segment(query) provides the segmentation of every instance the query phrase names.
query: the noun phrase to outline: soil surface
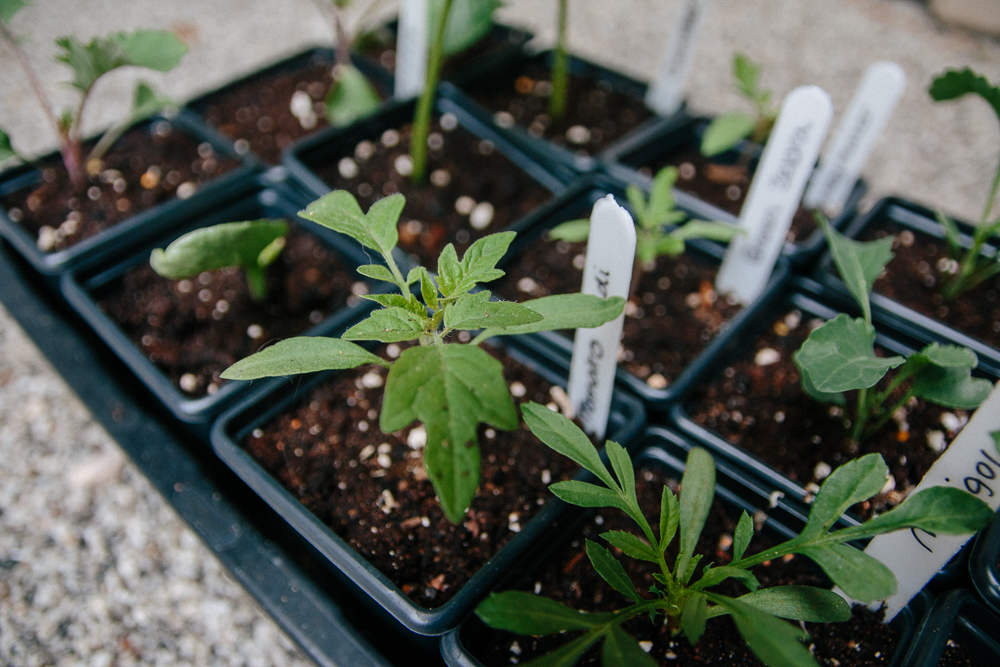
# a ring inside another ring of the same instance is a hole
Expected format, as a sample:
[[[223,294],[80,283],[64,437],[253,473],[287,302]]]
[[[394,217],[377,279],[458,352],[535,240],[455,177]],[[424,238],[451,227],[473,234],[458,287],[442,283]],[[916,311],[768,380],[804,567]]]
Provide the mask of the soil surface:
[[[651,388],[662,389],[674,381],[741,309],[715,294],[713,287],[718,267],[716,263],[691,253],[675,258],[659,257],[652,270],[643,272],[626,309],[621,360],[629,372],[646,381]],[[586,243],[540,240],[528,247],[515,263],[505,268],[507,275],[489,288],[505,300],[520,301],[555,294],[579,292],[581,286],[586,249]]]
[[[915,399],[878,431],[858,444],[851,442],[844,427],[845,409],[815,402],[801,390],[798,372],[791,357],[813,329],[823,323],[798,310],[791,310],[773,322],[771,326],[754,340],[749,352],[731,364],[706,387],[696,391],[687,409],[693,421],[711,430],[813,492],[831,469],[867,453],[881,453],[892,474],[894,487],[855,508],[859,514],[866,516],[898,504],[921,479],[968,419],[968,414],[961,410],[949,410]],[[853,414],[853,397],[848,397],[847,414]]]
[[[383,434],[377,424],[387,369],[371,366],[340,374],[311,392],[305,400],[253,433],[241,446],[304,505],[420,606],[435,608],[444,604],[552,498],[548,484],[573,477],[577,465],[546,447],[522,425],[517,431],[505,432],[480,425],[481,479],[477,494],[461,525],[452,525],[441,510],[422,464],[422,448],[427,434],[418,424],[394,434]],[[550,385],[521,364],[504,357],[505,375],[518,407],[525,401],[552,402]],[[379,354],[390,358],[399,354],[399,347],[391,344]]]
[[[569,79],[565,119],[554,121],[549,115],[548,106],[551,89],[551,69],[539,64],[530,64],[520,72],[513,72],[492,81],[489,87],[481,87],[469,92],[475,100],[493,113],[495,122],[502,127],[520,126],[532,134],[582,155],[591,156],[606,148],[654,115],[645,105],[642,99],[626,95],[601,80],[570,75]]]
[[[364,211],[376,200],[400,191],[407,199],[399,224],[399,246],[408,253],[416,255],[425,267],[436,270],[438,256],[446,244],[454,243],[460,259],[469,245],[482,236],[502,230],[542,204],[552,194],[499,152],[491,141],[479,138],[459,126],[455,115],[445,114],[433,122],[429,137],[428,182],[416,186],[409,178],[413,166],[409,156],[411,125],[387,130],[373,140],[363,139],[353,146],[353,152],[322,165],[310,165],[331,188],[348,190],[356,196]]]
[[[535,592],[575,608],[587,611],[612,611],[626,607],[630,601],[617,592],[596,574],[585,552],[586,538],[608,547],[599,534],[609,530],[638,531],[634,523],[619,510],[603,508],[596,517],[586,523],[578,537],[558,553],[533,579]],[[627,632],[641,642],[649,642],[649,654],[664,665],[760,666],[760,662],[742,641],[729,616],[708,620],[704,637],[693,647],[684,636],[671,636],[671,631],[661,624],[662,616],[654,626],[645,614],[624,624]],[[896,630],[879,622],[879,615],[857,605],[850,622],[805,625],[811,636],[810,646],[820,664],[844,667],[888,664],[899,636]],[[470,651],[487,666],[492,667],[523,662],[552,650],[574,635],[535,638],[487,629],[471,641]],[[808,585],[828,588],[831,582],[805,557],[795,555],[790,558],[771,561],[750,570],[759,579],[762,588],[782,584]],[[731,546],[738,516],[728,514],[722,503],[716,500],[696,550],[719,565],[731,563]],[[662,485],[667,484],[676,493],[678,480],[665,478],[658,469],[640,469],[636,475],[638,497],[651,526],[657,526]],[[619,555],[619,560],[640,592],[657,583],[651,578],[656,566]],[[726,595],[739,596],[749,591],[730,580],[712,590]],[[753,554],[777,543],[757,534],[746,553]],[[600,649],[592,647],[577,665],[600,665]],[[667,563],[675,562],[678,542],[676,538],[667,551]]]
[[[938,290],[958,265],[949,257],[947,245],[943,240],[905,229],[884,218],[867,228],[861,238],[866,241],[895,234],[893,249],[895,256],[888,264],[885,273],[875,282],[874,291],[893,299],[923,314],[970,335],[995,348],[1000,348],[1000,275],[994,276],[953,301],[945,301]]]
[[[668,153],[650,164],[640,167],[638,171],[650,176],[666,166],[679,167],[679,177],[675,185],[678,190],[691,194],[729,213],[739,215],[748,193],[753,173],[747,166],[717,162],[703,156],[696,144],[674,152]],[[800,205],[795,214],[785,241],[795,243],[806,241],[817,228],[810,212]],[[750,166],[756,169],[756,161]]]
[[[356,302],[368,289],[344,260],[318,237],[292,222],[286,245],[280,256],[267,270],[268,296],[261,304],[251,299],[243,272],[235,267],[204,273],[192,279],[176,281],[159,276],[145,263],[129,271],[100,294],[98,304],[186,396],[197,397],[213,393],[226,381],[220,378],[220,373],[237,361],[255,352],[267,343],[303,333],[349,302]]]
[[[99,165],[94,165],[85,190],[79,193],[72,186],[60,155],[41,164],[41,182],[35,186],[17,191],[1,200],[9,218],[37,236],[38,249],[44,252],[64,250],[156,205],[176,197],[188,198],[201,186],[240,165],[237,159],[217,155],[211,143],[202,142],[165,120],[157,120],[128,131],[114,143]],[[84,155],[91,148],[85,145]]]

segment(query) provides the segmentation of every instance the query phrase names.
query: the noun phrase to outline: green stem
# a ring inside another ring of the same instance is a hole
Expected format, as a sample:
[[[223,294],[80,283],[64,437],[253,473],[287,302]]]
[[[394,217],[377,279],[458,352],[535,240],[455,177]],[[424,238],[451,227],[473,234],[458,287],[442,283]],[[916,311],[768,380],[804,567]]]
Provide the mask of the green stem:
[[[559,0],[558,23],[558,34],[552,69],[552,88],[549,103],[549,114],[553,120],[561,120],[565,115],[566,101],[568,85],[568,76],[569,60],[566,47],[567,31],[568,0]]]
[[[422,183],[426,177],[427,163],[427,143],[430,127],[432,111],[443,58],[443,38],[448,17],[454,0],[445,0],[444,7],[438,19],[434,34],[428,66],[425,88],[419,99],[414,119],[410,152],[413,168],[411,179],[414,183]]]
[[[859,442],[865,424],[870,417],[870,409],[868,397],[869,390],[866,388],[859,390],[857,401],[855,422],[852,427],[851,438],[853,442]]]
[[[873,435],[881,429],[884,424],[888,421],[899,408],[903,407],[908,400],[912,397],[912,391],[907,391],[901,399],[894,404],[869,428],[864,430],[861,439],[865,439]]]
[[[253,266],[246,266],[245,273],[251,298],[256,302],[260,302],[266,299],[268,290],[263,270],[259,267]]]

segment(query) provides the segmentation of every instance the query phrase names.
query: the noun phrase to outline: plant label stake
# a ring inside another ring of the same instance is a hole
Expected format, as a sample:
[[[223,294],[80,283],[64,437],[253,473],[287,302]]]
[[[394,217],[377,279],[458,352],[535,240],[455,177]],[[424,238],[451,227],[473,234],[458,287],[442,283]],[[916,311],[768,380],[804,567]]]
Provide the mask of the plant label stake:
[[[603,439],[607,423],[617,362],[617,354],[623,328],[624,317],[624,313],[597,328],[576,329],[568,386],[568,396],[586,432]],[[615,202],[611,194],[595,203],[591,217],[590,231],[581,293],[605,297],[619,296],[628,299],[636,246],[636,233],[634,223],[629,213]]]
[[[867,69],[839,126],[828,154],[821,160],[806,192],[803,203],[806,208],[823,210],[832,216],[841,212],[880,134],[894,110],[904,90],[906,81],[902,68],[894,62],[882,61],[872,65]]]
[[[399,99],[406,99],[420,95],[425,88],[427,73],[429,17],[428,0],[404,0],[400,2],[396,54],[395,97]]]
[[[765,148],[739,218],[739,225],[747,234],[737,236],[729,245],[716,280],[716,289],[722,293],[732,293],[741,305],[748,305],[764,291],[784,243],[793,218],[832,118],[832,104],[828,94],[817,86],[802,86],[790,92],[783,101],[781,112]]]
[[[969,492],[986,502],[994,511],[1000,508],[1000,382],[991,394],[975,412],[969,422],[944,453],[932,466],[910,496],[932,486],[952,486]],[[897,593],[886,600],[886,622],[890,621],[962,547],[971,536],[935,535],[916,528],[877,536],[867,546],[865,553],[878,559],[892,571],[898,582]]]
[[[675,23],[660,62],[658,72],[645,97],[645,106],[662,116],[668,116],[677,112],[681,107],[686,83],[694,57],[696,41],[708,11],[710,0],[686,0]]]

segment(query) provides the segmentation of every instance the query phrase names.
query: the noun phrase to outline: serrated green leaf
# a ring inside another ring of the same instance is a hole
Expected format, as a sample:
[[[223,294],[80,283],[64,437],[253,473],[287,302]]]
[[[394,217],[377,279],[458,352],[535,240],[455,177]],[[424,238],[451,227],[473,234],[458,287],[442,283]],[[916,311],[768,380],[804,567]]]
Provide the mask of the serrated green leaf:
[[[442,45],[444,56],[451,56],[466,50],[489,33],[493,25],[493,12],[502,5],[501,0],[454,0],[447,19]],[[444,0],[431,0],[429,4],[429,26],[435,26],[444,6]]]
[[[951,487],[931,487],[908,497],[904,502],[891,510],[858,526],[853,526],[831,533],[830,538],[843,542],[872,536],[906,528],[918,528],[930,533],[959,535],[975,533],[987,526],[994,517],[994,512],[986,503],[964,490]]]
[[[128,33],[119,33],[109,36],[108,40],[118,42],[128,61],[122,64],[137,66],[163,72],[168,71],[176,67],[187,50],[187,46],[182,42],[171,32],[158,30],[138,30]]]
[[[760,68],[755,64],[744,54],[740,53],[735,53],[733,61],[733,69],[732,73],[738,88],[743,95],[754,101],[759,95],[758,81],[759,83]]]
[[[256,267],[262,251],[287,233],[288,225],[284,220],[262,220],[226,223],[202,228],[186,233],[174,241],[165,249],[156,248],[151,252],[150,265],[159,275],[176,280],[191,277],[205,271],[210,271],[232,266],[247,267]]]
[[[842,279],[855,300],[861,308],[866,322],[871,322],[871,309],[869,296],[875,281],[893,257],[892,248],[894,236],[867,242],[861,242],[845,237],[832,227],[822,213],[816,212],[814,216],[817,225],[822,229],[830,246],[830,251]]]
[[[636,640],[628,635],[619,625],[614,625],[606,632],[602,653],[602,667],[656,667],[656,661],[644,652]]]
[[[670,257],[676,257],[682,255],[686,249],[686,242],[681,238],[671,233],[660,235],[652,239],[652,242],[646,239],[637,240],[637,256],[642,263],[652,262],[656,257],[664,255]]]
[[[543,316],[542,320],[529,324],[503,329],[486,329],[480,336],[480,340],[497,335],[516,335],[554,330],[597,327],[616,318],[623,312],[625,300],[620,297],[601,298],[593,295],[575,293],[549,296],[520,303]]]
[[[358,266],[357,272],[366,277],[376,280],[390,282],[394,281],[394,277],[389,269],[383,265],[375,264]]]
[[[753,522],[748,513],[744,510],[741,515],[734,534],[733,555],[733,560],[737,561],[741,560],[753,536],[754,530]]]
[[[19,10],[28,5],[28,3],[23,0],[0,0],[0,20],[8,24],[11,19]]]
[[[697,583],[699,589],[708,588],[717,585],[726,579],[733,578],[737,579],[743,583],[749,590],[754,591],[759,587],[759,583],[756,577],[748,571],[740,568],[727,566],[720,566],[709,569]]]
[[[386,342],[400,342],[419,339],[425,332],[424,326],[426,319],[406,308],[390,307],[375,311],[366,319],[349,328],[342,336],[345,340],[360,340]]]
[[[372,294],[368,295],[363,295],[362,298],[379,304],[386,308],[400,308],[416,312],[412,309],[410,299],[399,294]]]
[[[679,509],[680,550],[675,571],[686,572],[711,507],[714,496],[715,478],[715,466],[711,455],[703,449],[695,447],[688,454],[685,471],[682,480]]]
[[[472,244],[466,251],[460,263],[460,278],[453,287],[453,293],[465,293],[480,283],[487,283],[504,276],[504,272],[495,268],[497,263],[505,255],[510,244],[517,235],[513,232],[500,232],[483,237]]]
[[[526,402],[521,408],[523,418],[530,431],[547,446],[562,455],[567,457],[596,476],[610,489],[615,490],[617,486],[600,457],[596,448],[587,436],[568,418],[535,402]]]
[[[490,294],[487,290],[471,294],[467,294],[445,307],[444,316],[445,326],[451,329],[466,330],[475,330],[487,327],[494,328],[502,328],[527,324],[541,320],[542,316],[529,308],[516,303],[490,301]]]
[[[756,122],[754,118],[742,112],[729,112],[716,117],[706,128],[701,140],[701,153],[708,158],[735,147],[741,141],[750,135],[754,128]]]
[[[590,223],[590,219],[577,219],[565,222],[558,225],[549,230],[548,234],[548,238],[552,240],[561,240],[570,243],[577,243],[586,241],[589,237]]]
[[[442,295],[447,297],[461,293],[458,288],[462,280],[462,269],[453,244],[449,243],[445,247],[440,254],[438,260],[438,287]]]
[[[389,366],[387,362],[357,345],[340,339],[320,337],[296,337],[279,342],[237,362],[221,373],[221,378],[231,380],[250,380],[268,377],[276,377],[328,370],[355,368],[370,363]]]
[[[460,521],[473,497],[479,478],[479,450],[476,435],[477,425],[482,422],[503,430],[512,430],[518,426],[517,414],[503,375],[502,364],[482,349],[468,345],[433,345],[406,349],[392,366],[386,382],[380,424],[383,432],[395,432],[417,419],[427,428],[427,443],[424,454],[425,467],[447,517],[455,524]]]
[[[298,212],[299,216],[333,230],[351,237],[365,247],[380,252],[380,247],[369,230],[366,218],[353,194],[345,190],[335,190],[310,203],[305,210]]]
[[[406,201],[402,194],[395,193],[376,201],[371,205],[365,217],[371,237],[375,242],[378,250],[384,255],[390,254],[398,241],[398,221]]]
[[[655,549],[636,536],[630,533],[622,531],[608,531],[601,534],[601,537],[630,557],[637,559],[655,563],[659,562]]]
[[[754,653],[769,667],[818,667],[814,658],[801,641],[808,638],[808,634],[799,628],[768,614],[764,614],[754,607],[743,602],[715,594],[706,594],[709,600],[728,609],[741,635]]]
[[[566,502],[580,507],[593,508],[612,507],[625,510],[627,506],[621,496],[610,489],[585,482],[574,480],[553,483],[549,488],[557,497]]]
[[[804,539],[810,539],[825,534],[836,521],[853,505],[868,499],[880,492],[888,478],[888,468],[879,454],[872,453],[853,460],[835,469],[824,481],[812,504],[807,525],[800,535]]]
[[[406,280],[406,284],[407,286],[411,285],[418,280],[421,272],[426,271],[423,267],[414,267],[407,273]]]
[[[586,552],[596,572],[610,585],[621,594],[637,602],[642,602],[641,597],[626,573],[623,567],[612,555],[609,550],[587,538],[586,543]]]
[[[649,219],[650,226],[656,226],[663,225],[666,221],[666,217],[674,210],[675,204],[672,189],[678,177],[678,171],[676,167],[668,166],[659,170],[654,177],[652,186],[650,191],[647,212]]]
[[[326,118],[333,127],[344,127],[375,112],[381,104],[381,97],[366,75],[351,64],[340,64],[335,68],[334,82],[324,102]]]
[[[679,504],[677,499],[667,486],[664,486],[661,495],[661,503],[659,529],[660,540],[659,547],[661,554],[666,550],[676,533],[679,519]]]
[[[115,69],[125,66],[138,66],[161,71],[167,71],[176,65],[188,48],[172,34],[164,31],[141,30],[130,33],[117,33],[93,39],[86,45],[72,36],[57,39],[56,44],[63,50],[55,58],[70,66],[74,74],[72,85],[85,94],[89,91],[98,78]]]
[[[607,441],[605,448],[606,453],[612,465],[612,468],[626,497],[633,507],[638,507],[638,502],[636,494],[634,470],[631,460],[628,453],[624,447],[613,441]]]
[[[507,591],[491,594],[477,606],[475,613],[488,626],[517,634],[541,636],[576,630],[587,630],[605,621],[612,614],[590,614],[578,611],[548,598],[521,591]]]
[[[793,354],[793,359],[802,376],[806,376],[813,387],[821,393],[834,393],[871,387],[879,382],[889,369],[897,367],[905,362],[904,357],[876,357],[874,349],[876,334],[874,328],[864,320],[841,313],[812,332],[799,350]]]
[[[929,90],[930,96],[936,101],[943,101],[955,99],[969,93],[977,94],[985,100],[993,109],[1000,120],[1000,87],[994,86],[983,77],[976,74],[969,67],[963,70],[949,70],[934,79]]]
[[[705,595],[697,593],[688,599],[681,612],[680,624],[681,628],[691,645],[696,644],[704,632],[707,619],[707,599]]]
[[[832,591],[809,586],[777,586],[752,592],[737,598],[741,602],[770,615],[793,620],[824,623],[848,621],[852,616],[850,607],[842,596]]]
[[[702,558],[702,554],[698,554],[692,557],[687,567],[683,572],[679,579],[681,583],[686,584],[688,583],[696,570],[699,563]],[[678,568],[677,572],[682,572]]]
[[[808,557],[821,567],[830,579],[852,599],[866,603],[885,599],[894,594],[897,587],[896,579],[890,570],[881,562],[859,550],[844,544],[825,544],[803,548],[797,552]]]

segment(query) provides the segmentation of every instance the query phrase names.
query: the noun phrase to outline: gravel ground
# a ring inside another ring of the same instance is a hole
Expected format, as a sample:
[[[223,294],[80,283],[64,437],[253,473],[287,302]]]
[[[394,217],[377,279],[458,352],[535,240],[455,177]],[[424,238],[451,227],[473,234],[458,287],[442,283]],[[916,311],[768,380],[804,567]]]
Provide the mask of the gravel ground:
[[[0,308],[0,664],[6,665],[230,665],[308,665],[270,619],[264,617],[95,422],[8,315]],[[700,46],[689,101],[695,110],[718,113],[741,105],[728,83],[731,53],[740,49],[764,66],[763,83],[781,95],[800,83],[816,83],[831,92],[839,119],[865,66],[878,59],[893,59],[910,77],[907,92],[867,169],[873,197],[895,193],[971,219],[978,216],[994,168],[1000,136],[993,113],[978,99],[934,106],[925,91],[932,76],[948,66],[971,66],[1000,81],[1000,41],[937,25],[921,4],[907,0],[755,0],[716,0]],[[15,32],[31,34],[25,48],[61,106],[73,98],[59,83],[67,77],[64,67],[51,63],[53,37],[71,32],[83,38],[117,29],[156,27],[176,30],[191,44],[191,51],[176,72],[143,76],[180,101],[312,44],[326,42],[330,35],[310,0],[173,0],[36,0],[13,21]],[[613,16],[606,0],[573,0],[570,43],[574,52],[648,80],[679,2],[622,0]],[[0,47],[0,126],[9,131],[21,152],[40,155],[53,144],[9,52]],[[535,30],[542,42],[553,40],[554,2],[509,0],[502,17]],[[128,72],[103,83],[87,123],[92,129],[107,124],[120,109],[137,74]]]

